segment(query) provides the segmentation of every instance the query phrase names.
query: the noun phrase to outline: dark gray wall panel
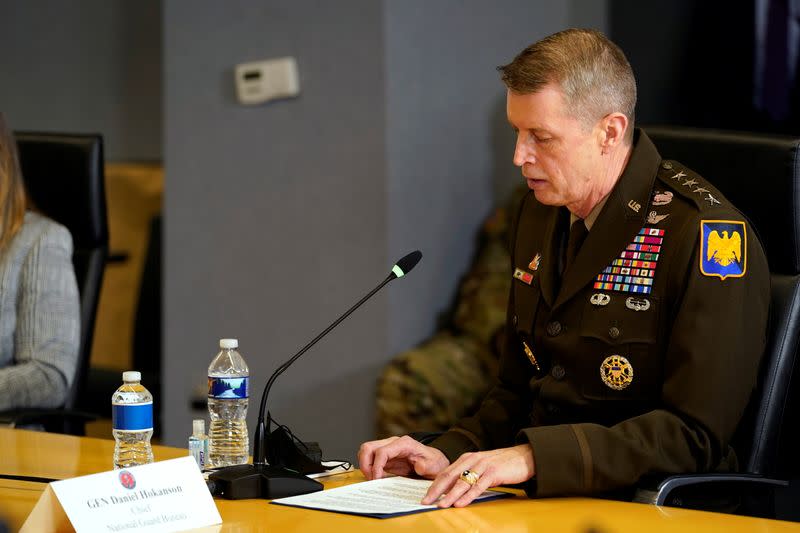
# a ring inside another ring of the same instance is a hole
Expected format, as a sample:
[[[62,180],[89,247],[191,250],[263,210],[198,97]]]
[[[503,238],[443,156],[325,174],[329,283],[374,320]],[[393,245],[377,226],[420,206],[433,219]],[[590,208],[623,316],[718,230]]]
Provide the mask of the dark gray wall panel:
[[[56,0],[34,0],[28,1],[0,0],[0,63],[0,108],[5,112],[12,127],[18,129],[82,132],[99,132],[104,134],[107,160],[158,160],[162,154],[161,119],[161,20],[160,1],[86,0],[67,2]]]

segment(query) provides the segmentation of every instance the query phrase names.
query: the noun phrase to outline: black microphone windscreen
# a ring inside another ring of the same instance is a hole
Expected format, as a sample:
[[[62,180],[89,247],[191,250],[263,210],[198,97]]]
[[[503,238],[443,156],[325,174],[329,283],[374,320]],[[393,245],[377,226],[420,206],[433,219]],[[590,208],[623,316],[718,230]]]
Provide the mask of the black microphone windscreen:
[[[398,260],[391,272],[397,277],[401,277],[412,270],[422,258],[422,253],[418,250],[417,250],[410,253]]]

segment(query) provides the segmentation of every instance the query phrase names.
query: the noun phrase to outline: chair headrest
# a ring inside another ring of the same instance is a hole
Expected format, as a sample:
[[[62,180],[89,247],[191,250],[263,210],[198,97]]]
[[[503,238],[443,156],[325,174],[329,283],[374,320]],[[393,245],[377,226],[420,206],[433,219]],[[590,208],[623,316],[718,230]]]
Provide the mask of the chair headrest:
[[[107,246],[108,236],[104,182],[103,153],[103,142],[100,134],[68,134],[25,132],[15,132],[24,182],[34,204],[46,215],[67,227],[71,232],[75,249],[90,249]]]
[[[724,195],[748,217],[758,232],[766,251],[771,271],[787,274],[800,273],[800,152],[800,139],[788,136],[754,133],[745,133],[666,126],[644,127],[663,158],[677,160],[700,174],[722,191]]]

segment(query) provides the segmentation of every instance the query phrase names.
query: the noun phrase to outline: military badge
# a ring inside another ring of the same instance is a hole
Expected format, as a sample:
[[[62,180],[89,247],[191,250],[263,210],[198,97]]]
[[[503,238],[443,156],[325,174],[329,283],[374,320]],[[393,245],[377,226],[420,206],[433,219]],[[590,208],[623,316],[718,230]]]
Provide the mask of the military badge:
[[[655,211],[651,211],[648,215],[646,222],[648,224],[655,225],[667,218],[669,214],[660,215]]]
[[[628,203],[628,207],[634,211],[634,212],[638,213],[641,208],[641,204],[631,199]]]
[[[649,300],[645,298],[628,297],[625,303],[627,308],[636,311],[647,311],[651,305]]]
[[[533,278],[532,274],[523,270],[517,267],[514,272],[513,277],[529,285],[531,285]]]
[[[538,270],[540,264],[541,258],[541,254],[537,253],[529,264],[528,266],[531,270],[535,271]]]
[[[616,390],[622,390],[629,386],[633,379],[634,374],[633,367],[626,358],[619,355],[612,355],[604,359],[600,367],[600,373],[603,383],[610,388]]]
[[[659,191],[655,191],[652,203],[652,205],[657,206],[661,206],[669,204],[673,199],[674,194],[670,191],[666,191],[662,192]]]
[[[700,270],[703,275],[711,277],[716,276],[723,280],[728,277],[744,277],[746,270],[746,254],[747,244],[745,223],[741,221],[721,220],[700,220],[700,238],[701,242],[700,259]]]
[[[602,293],[596,293],[591,295],[590,300],[590,304],[597,306],[603,306],[607,305],[610,301],[610,297],[606,294]]]

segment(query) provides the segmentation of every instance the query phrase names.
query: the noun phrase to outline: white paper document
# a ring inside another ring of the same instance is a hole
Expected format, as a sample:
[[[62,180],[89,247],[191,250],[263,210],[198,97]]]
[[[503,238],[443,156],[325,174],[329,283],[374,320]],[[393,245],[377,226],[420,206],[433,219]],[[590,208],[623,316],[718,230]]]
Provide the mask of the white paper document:
[[[434,505],[424,505],[420,503],[431,484],[431,480],[412,479],[403,477],[390,477],[381,479],[357,483],[323,491],[273,500],[272,503],[300,507],[376,517],[387,517],[439,509]],[[475,502],[509,496],[511,494],[493,491],[488,491],[476,498]]]

